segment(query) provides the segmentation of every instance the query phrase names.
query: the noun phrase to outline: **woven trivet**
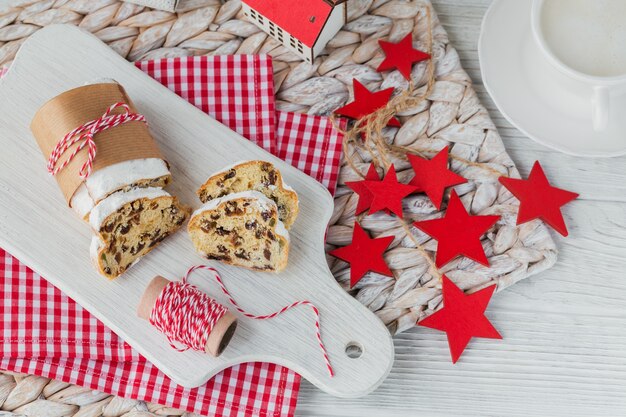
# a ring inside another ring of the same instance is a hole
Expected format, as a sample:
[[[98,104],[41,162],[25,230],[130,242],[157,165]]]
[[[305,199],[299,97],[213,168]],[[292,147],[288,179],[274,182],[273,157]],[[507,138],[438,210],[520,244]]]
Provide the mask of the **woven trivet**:
[[[155,404],[129,399],[122,398],[42,377],[25,375],[7,372],[0,372],[0,417],[59,417],[63,416],[84,417],[172,417],[176,416],[191,417],[200,417],[200,415],[186,412]]]
[[[9,65],[23,41],[41,27],[55,23],[71,23],[93,32],[121,55],[132,61],[176,56],[269,53],[273,58],[277,109],[324,115],[351,100],[353,78],[357,78],[371,90],[394,87],[399,91],[407,88],[408,84],[398,71],[379,73],[374,70],[384,57],[378,45],[379,38],[396,42],[412,31],[420,49],[427,49],[428,26],[426,8],[431,8],[430,1],[372,0],[349,0],[348,23],[328,45],[325,52],[311,65],[304,62],[246,20],[240,11],[240,0],[198,0],[186,2],[188,9],[177,14],[154,10],[114,0],[11,0],[0,8],[0,66]],[[451,262],[442,271],[464,290],[474,291],[496,283],[498,291],[554,265],[558,251],[546,227],[539,220],[516,227],[517,201],[496,181],[499,175],[519,176],[486,109],[480,104],[470,80],[435,13],[431,11],[436,83],[429,97],[418,106],[399,115],[404,127],[387,129],[386,135],[390,143],[418,148],[430,157],[445,146],[451,146],[452,168],[471,181],[454,188],[473,214],[498,214],[503,218],[482,242],[492,267],[486,268],[466,259]],[[375,237],[389,235],[397,236],[385,257],[394,273],[393,278],[370,274],[362,279],[351,292],[383,320],[393,334],[412,328],[418,320],[433,312],[441,303],[440,281],[432,271],[431,261],[437,243],[412,227],[413,240],[394,217],[380,213],[362,218],[361,225]],[[343,165],[328,236],[327,249],[350,243],[357,198],[343,183],[361,179],[350,167]],[[405,216],[411,222],[440,216],[425,196],[418,195],[405,199]],[[329,262],[337,280],[347,289],[349,284],[348,264],[329,257]],[[411,168],[404,158],[393,159],[401,181],[411,176]],[[427,83],[427,63],[414,66],[413,79],[419,86]],[[360,154],[358,168],[365,174],[369,161],[368,154]]]

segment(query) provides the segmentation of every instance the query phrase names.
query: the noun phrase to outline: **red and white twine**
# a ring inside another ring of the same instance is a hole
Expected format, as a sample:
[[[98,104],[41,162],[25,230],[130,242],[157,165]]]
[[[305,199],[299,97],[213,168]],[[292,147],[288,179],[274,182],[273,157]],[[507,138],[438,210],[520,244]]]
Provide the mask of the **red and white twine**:
[[[186,281],[187,276],[180,282],[170,282],[159,295],[151,312],[149,320],[154,327],[165,335],[173,348],[181,352],[191,349],[204,352],[208,338],[215,324],[227,313],[227,309]],[[176,343],[184,345],[179,348]]]
[[[272,319],[298,306],[310,306],[315,316],[315,329],[317,341],[329,373],[332,378],[334,373],[327,351],[321,337],[320,320],[320,312],[314,304],[306,300],[295,302],[267,315],[255,315],[244,310],[234,299],[226,287],[220,275],[214,268],[204,265],[198,265],[190,268],[181,282],[173,282],[167,285],[158,298],[150,316],[150,322],[167,336],[173,347],[180,351],[191,349],[203,351],[209,334],[217,321],[226,313],[226,309],[214,300],[186,282],[194,271],[201,269],[207,270],[213,273],[215,279],[233,307],[245,317],[256,320],[265,320]],[[174,342],[182,343],[186,348],[182,349],[175,347]]]
[[[78,153],[87,146],[88,148],[88,158],[79,171],[81,178],[86,179],[91,173],[97,150],[94,137],[98,133],[128,122],[137,121],[146,122],[145,118],[142,114],[131,113],[129,106],[124,103],[119,102],[110,106],[106,112],[99,118],[86,123],[74,129],[66,134],[57,144],[50,155],[47,166],[48,171],[53,175],[55,175],[67,166]],[[64,153],[72,146],[81,141],[82,142],[70,155],[63,163],[57,166],[59,160]],[[121,107],[125,112],[117,114],[112,114],[112,112]]]

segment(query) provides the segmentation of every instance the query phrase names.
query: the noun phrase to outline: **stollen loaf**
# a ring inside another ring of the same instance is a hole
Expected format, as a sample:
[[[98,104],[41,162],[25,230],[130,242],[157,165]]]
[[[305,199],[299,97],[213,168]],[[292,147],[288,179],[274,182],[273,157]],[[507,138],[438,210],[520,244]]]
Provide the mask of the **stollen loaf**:
[[[31,121],[31,129],[45,159],[48,172],[53,175],[65,200],[72,210],[91,225],[94,233],[90,249],[91,258],[98,271],[107,278],[114,278],[120,275],[172,233],[179,229],[192,211],[162,189],[172,181],[169,166],[150,130],[146,118],[135,106],[123,87],[113,79],[102,79],[64,92],[52,98],[41,106]]]

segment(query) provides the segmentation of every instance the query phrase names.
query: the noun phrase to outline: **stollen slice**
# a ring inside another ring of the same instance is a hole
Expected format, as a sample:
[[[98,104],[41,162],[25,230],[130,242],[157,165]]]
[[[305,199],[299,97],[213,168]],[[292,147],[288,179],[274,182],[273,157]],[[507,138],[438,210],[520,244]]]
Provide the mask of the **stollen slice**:
[[[285,183],[279,170],[271,162],[256,160],[238,162],[229,166],[210,176],[202,186],[196,192],[201,201],[205,203],[213,199],[222,197],[228,194],[246,191],[258,191],[275,202],[277,206],[280,219],[288,230],[296,220],[299,210],[297,193]]]
[[[278,272],[284,269],[288,263],[289,241],[289,234],[279,217],[276,203],[258,191],[245,191],[227,195],[210,201],[194,212],[188,225],[188,231],[196,251],[206,258],[248,268],[253,270]]]
[[[167,237],[179,229],[189,216],[191,210],[179,203],[178,199],[159,188],[135,188],[130,190],[117,192],[109,196],[96,205],[90,214],[89,219],[90,224],[96,234],[92,240],[90,252],[93,263],[101,274],[110,279],[117,277],[128,269],[143,256],[149,252]]]

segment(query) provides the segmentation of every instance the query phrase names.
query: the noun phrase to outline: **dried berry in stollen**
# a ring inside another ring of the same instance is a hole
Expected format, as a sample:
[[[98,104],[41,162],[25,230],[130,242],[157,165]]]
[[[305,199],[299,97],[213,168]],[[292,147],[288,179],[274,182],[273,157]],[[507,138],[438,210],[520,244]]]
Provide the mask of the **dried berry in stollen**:
[[[517,220],[517,225],[536,219],[540,219],[549,225],[562,235],[567,237],[568,231],[561,210],[562,206],[576,199],[579,195],[576,193],[568,191],[552,186],[548,180],[539,162],[540,161],[536,161],[527,180],[501,177],[499,182],[510,191],[520,202]]]
[[[502,337],[485,315],[485,311],[496,288],[495,284],[480,290],[472,294],[466,294],[449,279],[444,274],[442,278],[443,308],[422,320],[418,325],[446,332],[451,355],[452,362],[456,363],[472,337],[502,339]]]
[[[389,276],[393,276],[391,271],[383,258],[383,254],[392,242],[395,237],[391,236],[378,238],[370,238],[357,222],[355,223],[352,241],[348,246],[342,247],[328,253],[350,264],[350,287],[352,288],[366,273],[370,271]]]
[[[385,60],[381,63],[377,69],[378,73],[386,70],[397,69],[410,82],[413,63],[414,64],[431,58],[430,54],[418,50],[413,47],[413,37],[411,32],[398,43],[393,43],[381,40],[378,42],[385,53]]]
[[[413,225],[437,241],[436,266],[440,268],[461,254],[483,265],[488,267],[489,263],[481,243],[481,236],[499,220],[500,216],[475,216],[468,213],[459,197],[453,189],[446,213],[442,218],[417,222]]]
[[[405,197],[416,191],[417,187],[411,185],[403,184],[398,181],[394,165],[391,165],[387,173],[382,181],[368,181],[363,185],[368,189],[372,196],[371,204],[368,212],[372,214],[385,209],[395,214],[399,217],[403,219],[402,201]]]
[[[369,209],[373,200],[373,196],[366,186],[366,183],[381,180],[374,164],[372,163],[369,167],[367,174],[363,180],[350,182],[346,182],[345,185],[356,193],[359,197],[354,215],[358,215]]]
[[[449,148],[445,146],[436,156],[429,160],[416,155],[407,154],[407,156],[416,175],[409,184],[417,187],[419,192],[425,192],[435,207],[440,211],[445,190],[449,187],[467,182],[468,180],[448,169],[448,162]]]
[[[354,97],[354,101],[336,110],[335,114],[346,116],[357,120],[365,118],[378,110],[385,107],[393,94],[394,88],[390,88],[376,92],[371,92],[362,84],[357,79],[353,79]],[[393,127],[400,127],[400,122],[395,116],[389,120],[387,125]]]

